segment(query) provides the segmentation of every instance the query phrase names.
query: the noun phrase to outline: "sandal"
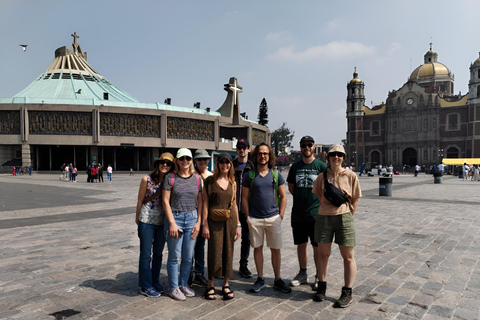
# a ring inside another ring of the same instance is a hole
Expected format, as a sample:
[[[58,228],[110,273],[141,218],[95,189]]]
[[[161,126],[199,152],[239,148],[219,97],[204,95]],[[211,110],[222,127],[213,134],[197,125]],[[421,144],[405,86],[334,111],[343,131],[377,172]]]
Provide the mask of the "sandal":
[[[211,287],[206,289],[204,296],[206,300],[216,300],[215,288],[213,287]]]
[[[229,286],[222,286],[222,290],[223,300],[230,300],[234,298],[234,296],[233,292],[230,288]],[[227,289],[230,291],[226,292],[226,290]]]

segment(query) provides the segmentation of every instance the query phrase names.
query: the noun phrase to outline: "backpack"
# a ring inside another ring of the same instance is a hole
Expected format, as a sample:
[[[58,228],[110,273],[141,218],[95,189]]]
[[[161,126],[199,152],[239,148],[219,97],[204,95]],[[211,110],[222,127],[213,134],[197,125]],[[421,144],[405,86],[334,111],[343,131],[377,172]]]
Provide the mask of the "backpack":
[[[278,170],[270,170],[272,171],[273,183],[275,187],[275,201],[278,207],[279,207],[280,202],[278,188],[279,190],[278,179]],[[249,170],[249,194],[248,199],[250,200],[252,188],[253,188],[253,183],[256,176],[255,175],[255,170],[251,170],[250,172]]]
[[[170,186],[172,190],[173,188],[174,183],[175,179],[175,176],[176,174],[172,172],[171,175],[170,182]],[[197,187],[199,191],[200,190],[200,186],[199,175],[195,173],[194,175],[195,175],[197,183]]]

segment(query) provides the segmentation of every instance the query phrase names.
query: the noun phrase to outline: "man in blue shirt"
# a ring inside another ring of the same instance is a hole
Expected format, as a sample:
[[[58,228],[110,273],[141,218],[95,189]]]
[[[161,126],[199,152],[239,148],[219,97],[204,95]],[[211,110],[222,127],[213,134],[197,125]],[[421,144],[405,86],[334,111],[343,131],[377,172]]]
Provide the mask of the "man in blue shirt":
[[[254,259],[258,277],[255,283],[249,291],[257,293],[266,286],[263,276],[263,248],[264,240],[266,237],[267,245],[271,251],[271,259],[275,277],[274,284],[274,288],[286,293],[291,292],[291,288],[280,278],[282,237],[281,224],[285,212],[286,202],[285,181],[278,171],[274,174],[272,170],[276,160],[271,147],[264,143],[258,144],[253,153],[253,160],[256,166],[256,170],[252,174],[246,173],[243,179],[242,190],[242,205],[243,211],[247,217],[250,233],[251,243],[254,250]],[[279,176],[276,182],[274,176]]]

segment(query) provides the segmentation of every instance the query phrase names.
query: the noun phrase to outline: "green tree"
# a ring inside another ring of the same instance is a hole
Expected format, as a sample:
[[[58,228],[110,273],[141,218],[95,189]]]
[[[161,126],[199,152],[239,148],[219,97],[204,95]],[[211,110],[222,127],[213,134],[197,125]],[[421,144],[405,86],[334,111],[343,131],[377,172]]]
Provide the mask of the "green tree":
[[[280,155],[285,156],[283,155],[288,155],[286,149],[292,147],[291,143],[294,135],[294,131],[286,127],[286,122],[284,122],[279,128],[272,132],[271,137],[271,145],[277,158]]]
[[[265,98],[263,98],[259,107],[258,120],[258,124],[266,126],[268,123],[268,108],[267,103]]]

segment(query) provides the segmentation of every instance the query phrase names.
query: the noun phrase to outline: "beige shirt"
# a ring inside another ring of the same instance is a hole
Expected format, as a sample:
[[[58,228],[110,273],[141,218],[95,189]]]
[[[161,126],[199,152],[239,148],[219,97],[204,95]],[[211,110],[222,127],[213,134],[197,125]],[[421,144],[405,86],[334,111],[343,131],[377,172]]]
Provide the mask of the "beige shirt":
[[[318,212],[319,215],[338,215],[355,211],[351,204],[354,200],[358,199],[362,196],[359,182],[355,173],[347,169],[343,169],[339,172],[334,172],[328,167],[327,172],[328,181],[345,193],[349,201],[343,204],[339,207],[337,207],[331,203],[323,196],[324,188],[324,177],[323,173],[319,174],[313,186],[312,192],[318,196],[320,201],[320,206]]]

